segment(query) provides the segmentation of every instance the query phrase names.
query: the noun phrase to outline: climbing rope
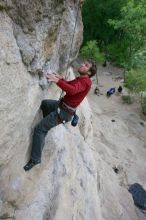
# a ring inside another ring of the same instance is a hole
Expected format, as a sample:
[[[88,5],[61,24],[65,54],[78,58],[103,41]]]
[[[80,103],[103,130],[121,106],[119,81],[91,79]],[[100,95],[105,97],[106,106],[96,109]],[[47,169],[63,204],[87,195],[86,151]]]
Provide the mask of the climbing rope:
[[[72,51],[72,50],[74,39],[76,29],[78,16],[80,7],[80,0],[78,2],[77,15],[76,13],[75,23],[74,27],[73,32],[71,43],[69,54],[67,62],[66,70],[65,71],[65,79],[69,78],[68,77],[68,68],[70,63],[70,59]],[[59,100],[63,97],[64,92],[62,89],[62,92],[61,92]]]

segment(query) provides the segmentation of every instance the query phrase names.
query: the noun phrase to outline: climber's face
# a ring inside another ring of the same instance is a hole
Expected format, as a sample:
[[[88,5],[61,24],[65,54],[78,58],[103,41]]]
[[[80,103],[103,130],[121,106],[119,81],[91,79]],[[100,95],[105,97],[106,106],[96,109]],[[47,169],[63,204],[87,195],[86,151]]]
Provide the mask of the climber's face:
[[[82,63],[78,69],[78,71],[80,74],[81,75],[89,75],[90,74],[90,70],[92,66],[93,65],[89,62],[86,62]]]

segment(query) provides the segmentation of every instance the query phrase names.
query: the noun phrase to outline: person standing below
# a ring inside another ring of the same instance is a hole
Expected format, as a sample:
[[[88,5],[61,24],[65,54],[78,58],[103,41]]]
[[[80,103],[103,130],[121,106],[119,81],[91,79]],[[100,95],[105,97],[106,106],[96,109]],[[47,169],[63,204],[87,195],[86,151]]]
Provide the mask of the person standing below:
[[[59,74],[49,74],[48,73],[47,78],[49,82],[54,82],[59,87],[66,93],[64,97],[60,101],[54,100],[43,100],[41,104],[40,108],[42,111],[43,115],[43,119],[35,126],[34,131],[32,145],[31,155],[30,159],[26,165],[24,166],[24,170],[27,171],[37,164],[41,163],[41,158],[42,152],[45,142],[45,138],[49,130],[54,127],[62,123],[71,121],[73,116],[75,113],[77,108],[86,96],[89,91],[91,87],[92,82],[91,82],[90,78],[96,74],[97,68],[95,63],[91,61],[87,61],[83,63],[82,63],[78,69],[78,73],[81,75],[73,80],[69,81],[64,80]]]

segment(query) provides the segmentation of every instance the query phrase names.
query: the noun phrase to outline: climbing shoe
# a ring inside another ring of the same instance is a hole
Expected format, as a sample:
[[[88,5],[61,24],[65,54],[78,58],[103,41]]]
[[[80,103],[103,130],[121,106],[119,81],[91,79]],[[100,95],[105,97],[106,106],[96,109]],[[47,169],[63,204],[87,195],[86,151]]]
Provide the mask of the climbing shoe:
[[[35,161],[31,159],[30,159],[28,163],[24,166],[24,170],[27,171],[28,171],[34,167],[36,165],[40,163],[40,161]]]

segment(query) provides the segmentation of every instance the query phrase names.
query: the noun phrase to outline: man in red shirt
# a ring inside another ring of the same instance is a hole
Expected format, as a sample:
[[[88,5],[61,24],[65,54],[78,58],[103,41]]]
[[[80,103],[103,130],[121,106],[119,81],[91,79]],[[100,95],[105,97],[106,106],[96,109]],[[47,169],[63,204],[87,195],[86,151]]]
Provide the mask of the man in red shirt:
[[[49,82],[53,82],[64,91],[66,92],[66,94],[61,101],[51,100],[43,100],[40,107],[43,113],[43,118],[35,127],[33,137],[31,156],[31,158],[28,163],[24,166],[24,170],[27,171],[31,169],[32,167],[41,162],[41,156],[42,152],[45,142],[45,137],[50,129],[56,126],[61,123],[67,122],[72,120],[72,118],[75,113],[77,107],[82,101],[85,98],[91,87],[92,82],[91,82],[90,78],[96,74],[97,69],[95,64],[91,61],[86,61],[88,62],[82,63],[78,69],[80,76],[73,80],[69,81],[64,80],[60,75],[56,74],[49,74],[48,73],[47,78]]]

